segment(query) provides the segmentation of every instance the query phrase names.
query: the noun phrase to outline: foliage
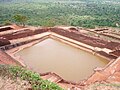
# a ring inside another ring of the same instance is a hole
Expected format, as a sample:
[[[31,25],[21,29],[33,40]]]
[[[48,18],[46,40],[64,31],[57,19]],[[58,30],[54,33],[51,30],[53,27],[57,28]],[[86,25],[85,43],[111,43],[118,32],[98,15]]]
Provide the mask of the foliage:
[[[45,26],[64,25],[69,25],[85,27],[89,28],[93,28],[97,26],[106,26],[117,27],[116,24],[117,23],[118,23],[120,27],[120,1],[118,0],[110,0],[108,3],[108,0],[43,0],[12,0],[12,2],[6,3],[0,3],[0,12],[1,10],[0,17],[0,23],[1,25],[4,21],[8,20],[15,15],[19,13],[20,13],[20,15],[26,16],[30,19],[25,23],[29,25],[33,25],[40,26],[38,25]]]
[[[23,80],[27,81],[32,85],[32,89],[35,90],[64,90],[56,84],[47,80],[43,80],[38,73],[33,72],[24,68],[17,66],[12,66],[4,65],[0,65],[0,70],[1,74],[0,75],[3,76],[7,76],[5,75],[10,76],[13,78],[17,78],[18,77],[22,79]]]
[[[13,20],[18,23],[23,24],[21,25],[25,26],[25,22],[27,22],[27,17],[23,15],[19,14],[17,14],[13,16]]]
[[[103,82],[96,82],[87,86],[84,87],[84,90],[120,90],[120,82],[108,82],[110,83],[106,82],[102,81]]]
[[[3,25],[11,25],[13,23],[9,20],[7,20],[3,22]]]

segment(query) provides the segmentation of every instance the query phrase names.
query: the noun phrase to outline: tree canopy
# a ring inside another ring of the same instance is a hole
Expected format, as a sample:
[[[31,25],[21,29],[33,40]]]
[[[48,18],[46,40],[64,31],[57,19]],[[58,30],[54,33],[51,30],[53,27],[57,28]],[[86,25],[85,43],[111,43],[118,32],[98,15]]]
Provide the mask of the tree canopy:
[[[0,3],[0,24],[1,24],[5,21],[11,20],[10,19],[13,15],[14,17],[14,22],[24,25],[25,24],[29,25],[42,26],[46,26],[63,25],[67,25],[78,26],[82,27],[93,28],[97,26],[103,26],[116,27],[120,27],[120,1],[118,0],[43,0],[12,0],[12,3],[9,2],[9,4],[7,3]],[[49,2],[51,3],[48,3]]]
[[[17,23],[23,25],[21,26],[25,26],[25,22],[27,22],[28,18],[26,16],[19,14],[17,14],[13,16],[13,20]]]

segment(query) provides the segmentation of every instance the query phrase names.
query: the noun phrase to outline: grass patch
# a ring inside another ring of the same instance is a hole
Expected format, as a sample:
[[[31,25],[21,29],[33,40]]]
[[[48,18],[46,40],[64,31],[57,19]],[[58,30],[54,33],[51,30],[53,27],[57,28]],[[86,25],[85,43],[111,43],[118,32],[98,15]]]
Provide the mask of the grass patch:
[[[43,80],[38,73],[30,71],[31,70],[28,70],[25,68],[17,66],[12,66],[4,65],[0,65],[0,73],[1,71],[0,76],[5,77],[7,76],[10,77],[10,78],[16,80],[14,79],[20,78],[22,80],[28,81],[31,85],[32,90],[65,90],[63,89],[56,84],[47,80]]]
[[[120,90],[120,83],[119,82],[115,82],[111,83],[104,82],[100,83],[102,82],[97,82],[95,83],[90,85],[84,88],[84,90]]]

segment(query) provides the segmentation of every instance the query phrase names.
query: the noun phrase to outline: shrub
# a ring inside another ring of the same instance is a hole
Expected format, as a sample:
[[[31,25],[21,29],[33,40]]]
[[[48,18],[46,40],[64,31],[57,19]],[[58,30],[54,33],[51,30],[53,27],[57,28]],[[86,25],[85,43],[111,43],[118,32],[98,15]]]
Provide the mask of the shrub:
[[[20,80],[23,80],[28,81],[31,85],[32,90],[65,90],[63,89],[56,84],[47,80],[43,80],[40,76],[39,73],[33,72],[29,70],[28,70],[25,68],[17,66],[2,65],[0,65],[0,76],[6,77],[7,76],[15,80],[15,79],[20,78],[22,79]]]

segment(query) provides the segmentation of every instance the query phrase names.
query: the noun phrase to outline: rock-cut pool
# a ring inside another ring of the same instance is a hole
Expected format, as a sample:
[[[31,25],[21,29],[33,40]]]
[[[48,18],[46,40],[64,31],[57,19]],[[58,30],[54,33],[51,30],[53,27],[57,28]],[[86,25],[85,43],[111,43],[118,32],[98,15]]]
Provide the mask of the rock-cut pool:
[[[28,48],[24,49],[17,53],[17,55],[20,55],[24,61],[26,65],[33,69],[34,70],[42,73],[49,72],[53,72],[57,74],[66,80],[73,81],[79,81],[85,79],[90,76],[93,72],[93,69],[97,67],[104,67],[108,62],[108,61],[104,59],[94,55],[90,53],[76,48],[61,42],[49,38],[35,45]]]

